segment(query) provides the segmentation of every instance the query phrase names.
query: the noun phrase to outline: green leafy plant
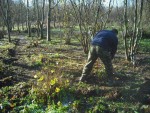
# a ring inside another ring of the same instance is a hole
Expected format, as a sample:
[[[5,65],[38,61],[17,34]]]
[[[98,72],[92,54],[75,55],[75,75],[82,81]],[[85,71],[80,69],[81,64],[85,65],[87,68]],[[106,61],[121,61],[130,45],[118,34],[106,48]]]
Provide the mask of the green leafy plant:
[[[65,96],[66,91],[65,90],[69,87],[70,81],[68,79],[64,79],[57,76],[62,75],[60,74],[62,73],[57,70],[52,68],[50,64],[49,66],[49,68],[46,64],[44,68],[43,66],[43,70],[37,73],[34,77],[34,78],[38,80],[35,82],[37,83],[33,84],[31,92],[32,95],[36,95],[37,98],[39,96],[43,98],[37,99],[39,98],[34,99],[37,101],[42,102],[45,104],[51,103],[53,99],[58,100],[58,101],[62,99],[62,96]],[[57,65],[56,63],[55,65]]]

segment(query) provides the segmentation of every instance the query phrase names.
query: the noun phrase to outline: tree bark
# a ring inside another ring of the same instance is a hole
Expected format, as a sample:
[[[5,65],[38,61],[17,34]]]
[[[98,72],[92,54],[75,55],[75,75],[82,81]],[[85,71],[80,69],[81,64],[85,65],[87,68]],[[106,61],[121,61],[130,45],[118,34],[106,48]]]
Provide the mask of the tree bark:
[[[127,36],[128,22],[127,13],[128,5],[127,4],[128,0],[124,0],[124,29],[123,36],[125,49],[125,54],[126,60],[130,61],[128,60],[130,60],[128,51],[127,40]]]
[[[47,19],[47,41],[51,41],[51,30],[50,26],[51,22],[51,16],[50,18],[51,14],[51,0],[49,0],[49,7]]]
[[[39,38],[40,26],[39,13],[39,5],[37,4],[39,4],[38,0],[36,0],[36,4],[37,12],[37,35]]]
[[[27,0],[27,24],[28,32],[28,36],[31,37],[31,25],[29,17],[29,0]]]
[[[42,40],[44,38],[43,29],[44,19],[45,13],[44,15],[45,4],[45,0],[43,0],[42,9],[42,20],[40,24],[40,36]]]
[[[7,28],[8,38],[9,42],[11,42],[10,29],[10,22],[11,24],[10,20],[11,22],[10,11],[10,7],[9,0],[7,0],[6,5],[7,3],[7,9],[6,16],[7,20],[6,18]]]

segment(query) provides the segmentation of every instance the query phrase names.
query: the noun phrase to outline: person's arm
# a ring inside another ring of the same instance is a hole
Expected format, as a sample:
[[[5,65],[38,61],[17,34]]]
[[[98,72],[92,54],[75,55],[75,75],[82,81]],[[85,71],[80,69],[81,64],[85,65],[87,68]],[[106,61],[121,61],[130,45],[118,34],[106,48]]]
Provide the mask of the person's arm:
[[[117,47],[114,47],[111,52],[111,59],[113,59],[117,50]]]
[[[118,38],[116,36],[116,40],[114,40],[114,42],[112,46],[111,55],[111,59],[113,59],[116,53],[117,49],[118,42]]]

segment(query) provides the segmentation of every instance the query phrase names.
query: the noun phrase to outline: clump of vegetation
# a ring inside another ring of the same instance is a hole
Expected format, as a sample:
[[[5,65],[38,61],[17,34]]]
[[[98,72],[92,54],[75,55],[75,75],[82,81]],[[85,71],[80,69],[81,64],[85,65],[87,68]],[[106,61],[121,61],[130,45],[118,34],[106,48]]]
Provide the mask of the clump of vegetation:
[[[4,68],[4,66],[2,61],[0,61],[0,72],[2,75]]]
[[[41,71],[37,72],[34,76],[34,78],[37,80],[32,84],[32,88],[30,92],[30,96],[32,97],[32,104],[36,104],[38,106],[43,105],[41,106],[45,106],[45,109],[46,107],[48,111],[60,107],[62,108],[62,103],[64,102],[68,95],[70,91],[69,90],[70,81],[67,79],[62,78],[61,74],[62,75],[63,74],[62,71],[60,71],[59,67],[55,61],[51,62],[49,62],[49,58],[42,56],[44,55],[39,55],[39,56],[35,58],[35,56],[30,58],[32,59],[33,57],[35,61],[38,62],[43,63],[43,67],[42,67]],[[26,107],[26,109],[28,108],[29,111],[30,107],[27,107]]]
[[[30,59],[31,61],[32,66],[38,66],[42,65],[42,63],[43,55],[41,54],[37,55],[31,55]]]
[[[142,39],[140,42],[139,47],[139,51],[142,52],[150,53],[150,46],[149,42],[150,44],[150,39]]]
[[[30,84],[26,84],[25,82],[20,82],[22,83],[19,83],[12,87],[13,86],[7,86],[0,89],[0,98],[1,96],[0,100],[1,104],[0,102],[0,110],[2,113],[9,112],[9,111],[16,112],[20,111],[23,107],[22,105],[27,104],[29,104],[30,97],[27,96],[29,91],[28,89],[30,86]]]

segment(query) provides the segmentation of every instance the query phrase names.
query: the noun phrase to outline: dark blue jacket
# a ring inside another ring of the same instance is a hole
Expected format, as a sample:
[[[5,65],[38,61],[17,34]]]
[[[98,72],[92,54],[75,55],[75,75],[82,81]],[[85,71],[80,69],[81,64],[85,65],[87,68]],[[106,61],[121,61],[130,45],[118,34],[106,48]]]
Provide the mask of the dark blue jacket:
[[[102,30],[98,32],[94,37],[91,43],[93,45],[97,45],[103,48],[103,50],[109,51],[111,53],[111,57],[113,58],[117,50],[118,40],[117,36],[116,35],[113,31],[109,30]]]

